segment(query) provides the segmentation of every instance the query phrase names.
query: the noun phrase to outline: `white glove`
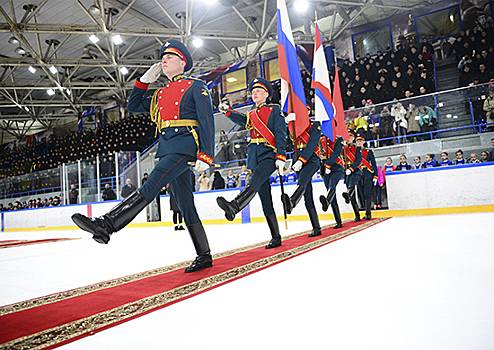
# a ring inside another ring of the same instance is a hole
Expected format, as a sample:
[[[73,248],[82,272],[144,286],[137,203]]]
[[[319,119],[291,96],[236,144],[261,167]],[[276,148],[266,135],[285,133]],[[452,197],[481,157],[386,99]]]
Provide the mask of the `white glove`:
[[[282,174],[284,173],[285,162],[286,163],[285,161],[278,159],[275,161],[275,165],[281,175]]]
[[[154,64],[144,73],[139,80],[143,83],[148,84],[154,83],[159,77],[161,74],[162,70],[161,66],[161,62],[159,62]]]
[[[350,169],[346,169],[345,173],[347,176],[351,175],[352,171]]]
[[[289,113],[285,118],[286,123],[293,121],[295,121],[296,118],[296,114],[294,113]]]
[[[299,172],[303,166],[303,162],[299,160],[298,160],[292,165],[292,169],[296,172]]]
[[[199,173],[201,173],[209,169],[210,165],[205,162],[201,160],[197,159],[195,165],[194,169]]]
[[[325,174],[328,175],[331,173],[331,169],[329,168],[325,168]]]
[[[219,111],[224,114],[230,110],[231,108],[230,104],[228,100],[223,100],[218,106]]]

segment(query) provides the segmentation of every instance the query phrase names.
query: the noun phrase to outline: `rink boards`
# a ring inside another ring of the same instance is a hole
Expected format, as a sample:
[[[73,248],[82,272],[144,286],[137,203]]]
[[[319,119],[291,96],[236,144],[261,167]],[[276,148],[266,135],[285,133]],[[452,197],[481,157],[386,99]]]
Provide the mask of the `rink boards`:
[[[438,214],[466,212],[484,212],[494,211],[494,187],[492,183],[494,176],[494,163],[489,163],[400,172],[387,175],[387,191],[389,210],[374,212],[374,216],[386,217],[391,216]],[[116,205],[118,201],[105,202],[36,209],[29,209],[12,212],[4,212],[1,216],[1,224],[2,232],[38,229],[66,229],[75,228],[70,218],[73,213],[81,213],[93,217],[104,214]],[[195,204],[201,218],[205,224],[215,224],[228,223],[216,203],[216,198],[222,196],[229,200],[233,199],[240,192],[239,188],[223,190],[201,192],[195,193]],[[257,195],[248,206],[235,219],[234,223],[248,223],[264,220],[260,200]],[[322,212],[318,196],[327,192],[321,180],[314,180],[312,184],[315,205],[322,219],[332,219],[332,214]],[[349,218],[353,215],[351,206],[345,203],[340,194],[346,189],[341,181],[337,189],[339,205],[344,218]],[[171,217],[169,196],[161,196],[162,223],[157,224],[170,225]],[[281,187],[275,184],[272,188],[273,204],[278,217],[282,219]],[[292,220],[307,220],[307,213],[302,199],[288,219]],[[147,222],[146,211],[142,211],[134,220],[130,226],[154,225]],[[284,185],[286,193],[290,194],[294,192],[296,184]]]

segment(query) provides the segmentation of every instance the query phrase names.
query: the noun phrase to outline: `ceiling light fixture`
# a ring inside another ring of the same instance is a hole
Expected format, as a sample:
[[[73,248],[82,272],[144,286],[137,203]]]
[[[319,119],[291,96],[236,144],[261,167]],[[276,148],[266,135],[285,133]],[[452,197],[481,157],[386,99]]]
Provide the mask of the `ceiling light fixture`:
[[[20,55],[23,55],[27,52],[21,47],[17,47],[15,50],[16,53]]]
[[[51,88],[50,88],[46,90],[47,94],[50,96],[51,96],[55,95],[55,91]]]
[[[34,66],[29,66],[28,68],[29,72],[32,72],[30,73],[35,74],[36,72],[36,68],[32,67]]]
[[[59,73],[58,72],[58,71],[56,67],[52,65],[52,66],[49,67],[49,71],[53,74]]]
[[[201,38],[197,37],[195,38],[193,38],[192,43],[195,48],[199,48],[203,46],[203,40]]]
[[[117,34],[118,35],[113,35],[112,38],[112,42],[116,45],[121,45],[123,42],[123,40],[121,36]]]
[[[94,44],[98,43],[101,40],[94,34],[93,34],[89,36],[89,40]]]
[[[126,67],[122,66],[119,70],[122,75],[124,75],[128,74],[129,71],[128,70]]]

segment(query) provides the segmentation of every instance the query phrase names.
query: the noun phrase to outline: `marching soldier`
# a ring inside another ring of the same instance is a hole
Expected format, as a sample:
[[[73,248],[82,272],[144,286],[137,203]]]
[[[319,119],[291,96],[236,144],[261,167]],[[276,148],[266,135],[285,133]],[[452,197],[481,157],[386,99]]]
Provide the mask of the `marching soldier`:
[[[169,184],[172,192],[183,215],[197,254],[196,258],[184,272],[192,272],[212,266],[212,259],[206,234],[197,213],[193,199],[193,188],[190,180],[192,172],[188,163],[195,162],[195,169],[200,173],[208,169],[213,160],[214,140],[214,123],[211,98],[207,88],[202,81],[185,76],[184,73],[192,68],[192,57],[187,49],[182,43],[175,40],[168,40],[160,49],[161,61],[151,66],[140,79],[136,81],[129,97],[128,106],[129,111],[135,113],[150,113],[152,119],[156,124],[161,137],[156,155],[159,161],[143,185],[109,212],[101,217],[92,219],[80,214],[73,214],[72,219],[80,228],[93,234],[93,239],[100,243],[108,244],[111,234],[120,230],[132,221],[138,213],[146,207],[157,195],[163,187]],[[170,81],[165,86],[155,91],[152,98],[147,94],[148,86],[159,78],[162,70]]]
[[[345,183],[347,188],[347,192],[344,192],[343,195],[346,203],[351,203],[355,216],[355,220],[356,222],[360,221],[360,216],[359,209],[356,198],[355,193],[356,187],[358,184],[362,175],[362,172],[359,167],[362,157],[361,148],[352,143],[355,138],[355,134],[353,130],[349,130],[350,137],[347,145],[343,149],[343,156],[344,154],[346,168],[345,173]]]
[[[282,201],[288,215],[290,214],[300,200],[303,194],[305,204],[313,229],[308,237],[313,237],[321,235],[321,229],[317,213],[313,199],[313,191],[311,181],[313,176],[320,167],[320,160],[319,156],[320,152],[318,145],[321,134],[321,128],[319,122],[312,122],[307,130],[295,140],[292,134],[290,137],[294,145],[294,149],[297,149],[300,153],[296,161],[291,167],[298,175],[297,187],[291,197],[286,193],[282,195]],[[295,120],[295,114],[290,112],[285,119],[287,123]]]
[[[373,187],[376,186],[378,178],[377,170],[377,166],[374,155],[372,150],[364,148],[365,137],[362,135],[357,135],[356,140],[356,145],[361,148],[362,158],[361,162],[359,167],[362,171],[361,187],[358,188],[362,190],[362,197],[365,210],[365,219],[370,221],[371,217],[371,206]]]
[[[326,196],[322,195],[320,197],[320,203],[321,201],[323,211],[327,211],[330,204],[331,206],[336,223],[335,228],[342,228],[342,220],[336,196],[336,189],[339,181],[345,179],[345,159],[342,152],[344,142],[343,138],[338,137],[334,143],[324,135],[320,139],[322,162],[321,173],[325,186],[328,191]]]
[[[252,94],[252,99],[256,104],[255,108],[245,115],[232,110],[227,101],[223,101],[219,107],[220,111],[237,124],[243,126],[250,131],[251,140],[247,151],[248,155],[247,166],[253,173],[248,184],[236,198],[229,202],[224,197],[217,197],[217,203],[224,212],[227,220],[232,221],[239,212],[252,200],[256,193],[259,193],[264,214],[271,232],[272,239],[266,247],[268,249],[281,246],[281,238],[278,224],[272,201],[270,181],[270,176],[277,168],[281,174],[286,162],[286,124],[281,114],[280,105],[266,104],[267,98],[272,95],[272,86],[268,81],[262,78],[255,78],[248,87]]]

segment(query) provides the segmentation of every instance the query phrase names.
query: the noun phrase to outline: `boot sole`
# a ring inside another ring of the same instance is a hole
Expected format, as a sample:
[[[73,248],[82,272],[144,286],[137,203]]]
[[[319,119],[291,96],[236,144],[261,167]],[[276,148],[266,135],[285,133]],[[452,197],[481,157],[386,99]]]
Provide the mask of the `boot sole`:
[[[233,221],[235,217],[235,215],[231,213],[231,212],[228,205],[228,201],[222,197],[218,197],[216,200],[219,207],[225,212],[225,216],[228,221]]]
[[[80,214],[74,214],[70,217],[76,225],[81,229],[92,234],[93,236],[92,238],[97,242],[101,244],[108,244],[110,238],[96,233],[94,229],[92,229],[92,225],[93,225],[92,221],[88,218]]]
[[[190,273],[202,270],[208,268],[212,267],[213,265],[211,261],[210,263],[202,265],[203,266],[191,268],[187,267],[184,271],[186,273]]]
[[[322,195],[319,197],[320,201],[320,202],[322,206],[322,209],[325,213],[328,210],[329,206],[329,204],[326,197]]]

